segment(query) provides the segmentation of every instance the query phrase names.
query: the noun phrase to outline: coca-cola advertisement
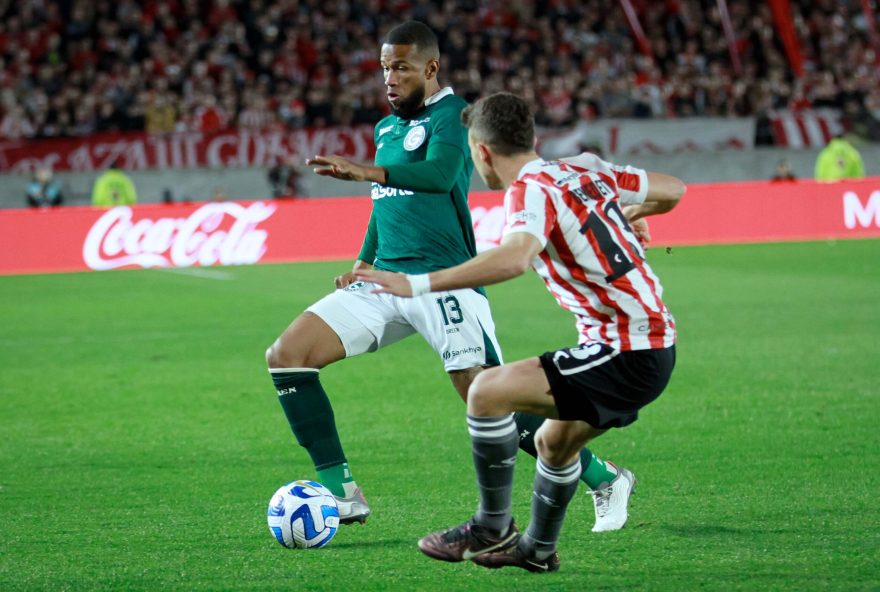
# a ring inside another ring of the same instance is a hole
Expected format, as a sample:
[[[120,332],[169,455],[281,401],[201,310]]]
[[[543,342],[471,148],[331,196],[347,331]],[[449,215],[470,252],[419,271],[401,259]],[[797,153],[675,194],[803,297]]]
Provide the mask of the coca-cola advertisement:
[[[355,126],[318,129],[278,130],[258,132],[236,129],[210,133],[188,132],[153,135],[140,132],[110,133],[99,134],[77,139],[22,140],[0,142],[0,172],[29,173],[41,166],[60,171],[86,172],[106,169],[114,162],[126,170],[163,169],[189,169],[205,167],[268,166],[291,158],[302,159],[317,154],[338,154],[357,161],[371,160],[374,152],[372,126]]]
[[[0,210],[0,274],[59,272],[131,268],[204,266],[327,260],[353,260],[359,251],[371,210],[370,197],[240,202],[213,202],[185,205],[121,206],[109,209],[76,207],[41,210]],[[836,183],[797,182],[776,184],[761,182],[691,185],[680,205],[668,215],[652,217],[650,223],[655,246],[869,237],[880,237],[880,177],[861,180]],[[477,192],[469,196],[478,248],[482,250],[498,244],[505,223],[501,192]]]
[[[121,206],[110,209],[97,220],[87,234],[83,247],[83,260],[90,269],[100,270],[134,266],[141,267],[173,267],[250,264],[258,263],[266,252],[267,230],[259,228],[259,224],[266,221],[275,211],[275,205],[259,202],[246,205],[230,202],[205,204],[187,216],[134,219],[134,212],[131,207]]]

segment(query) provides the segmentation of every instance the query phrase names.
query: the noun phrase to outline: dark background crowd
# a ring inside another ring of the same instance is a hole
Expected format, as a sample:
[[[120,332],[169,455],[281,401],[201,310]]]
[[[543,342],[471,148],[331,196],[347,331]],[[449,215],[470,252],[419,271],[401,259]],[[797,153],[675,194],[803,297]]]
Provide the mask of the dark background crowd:
[[[859,0],[793,0],[792,19],[805,62],[804,76],[795,77],[765,1],[727,0],[742,70],[735,70],[715,0],[632,0],[651,49],[650,57],[640,50],[618,0],[492,0],[488,1],[310,0],[0,0],[0,138],[85,136],[99,131],[144,130],[155,133],[188,130],[212,131],[232,126],[254,129],[374,123],[388,111],[378,62],[379,40],[391,26],[410,18],[426,21],[441,37],[442,81],[468,100],[504,88],[526,96],[535,106],[539,124],[562,127],[582,118],[617,117],[759,116],[772,109],[840,108],[850,122],[880,120],[880,79],[877,56],[869,40],[869,26]]]

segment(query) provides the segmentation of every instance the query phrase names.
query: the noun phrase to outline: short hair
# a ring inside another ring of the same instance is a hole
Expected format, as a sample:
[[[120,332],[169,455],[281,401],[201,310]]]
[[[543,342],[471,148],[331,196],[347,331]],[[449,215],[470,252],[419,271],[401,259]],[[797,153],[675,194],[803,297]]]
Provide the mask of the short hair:
[[[435,33],[428,26],[421,22],[417,21],[407,21],[395,27],[388,32],[385,38],[384,43],[392,45],[414,45],[416,49],[416,53],[432,59],[438,59],[440,55],[438,39]]]
[[[509,156],[533,150],[535,138],[534,121],[532,110],[527,102],[514,94],[506,92],[498,92],[483,98],[464,109],[461,114],[461,121],[464,126],[472,131],[481,142],[486,144],[499,154]]]

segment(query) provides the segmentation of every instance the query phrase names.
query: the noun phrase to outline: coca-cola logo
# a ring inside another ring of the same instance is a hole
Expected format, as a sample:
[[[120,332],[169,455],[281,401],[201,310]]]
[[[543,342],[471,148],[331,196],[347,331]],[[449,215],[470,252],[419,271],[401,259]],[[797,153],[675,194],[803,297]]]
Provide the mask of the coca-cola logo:
[[[96,271],[130,266],[145,267],[175,267],[251,264],[258,262],[266,252],[267,231],[257,227],[275,212],[275,205],[257,201],[247,206],[231,202],[205,204],[185,218],[164,217],[155,219],[145,218],[134,221],[132,207],[121,206],[110,209],[98,219],[89,231],[83,246],[83,258],[88,267]]]

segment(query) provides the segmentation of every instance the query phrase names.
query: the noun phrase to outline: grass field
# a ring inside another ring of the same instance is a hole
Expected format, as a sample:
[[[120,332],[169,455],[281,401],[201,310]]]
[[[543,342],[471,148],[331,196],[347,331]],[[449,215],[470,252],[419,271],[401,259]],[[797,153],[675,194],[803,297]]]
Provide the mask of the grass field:
[[[463,408],[433,354],[418,337],[323,371],[350,463],[375,512],[367,525],[343,528],[326,550],[291,551],[280,548],[268,531],[264,512],[270,495],[285,481],[314,476],[306,454],[294,443],[265,369],[263,351],[294,316],[328,290],[330,280],[349,263],[284,265],[181,271],[154,270],[0,278],[0,590],[530,590],[880,590],[880,434],[880,241],[851,241],[659,250],[650,254],[679,327],[678,366],[668,391],[632,426],[597,440],[594,451],[633,469],[641,481],[626,530],[592,535],[592,504],[582,492],[572,502],[560,545],[562,571],[546,576],[431,561],[419,554],[414,542],[426,532],[467,519],[477,502]],[[489,289],[500,340],[510,361],[575,342],[572,318],[558,308],[532,275]],[[515,483],[515,515],[526,522],[534,463],[522,456]]]

